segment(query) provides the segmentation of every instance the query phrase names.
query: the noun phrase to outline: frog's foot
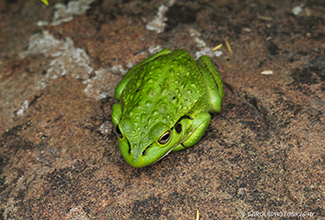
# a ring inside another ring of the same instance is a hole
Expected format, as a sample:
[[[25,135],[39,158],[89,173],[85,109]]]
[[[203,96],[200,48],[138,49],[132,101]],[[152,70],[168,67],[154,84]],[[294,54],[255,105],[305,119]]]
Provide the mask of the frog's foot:
[[[188,133],[181,143],[175,147],[172,151],[173,152],[183,150],[190,147],[194,145],[201,139],[205,132],[210,122],[211,118],[210,114],[208,112],[204,112],[197,115],[193,120],[192,124],[189,129],[188,132]]]

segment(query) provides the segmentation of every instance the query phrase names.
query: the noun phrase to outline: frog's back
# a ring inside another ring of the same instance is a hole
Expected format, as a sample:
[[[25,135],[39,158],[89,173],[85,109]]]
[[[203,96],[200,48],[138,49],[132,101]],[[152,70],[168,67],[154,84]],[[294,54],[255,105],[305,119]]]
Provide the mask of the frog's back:
[[[202,95],[206,93],[203,76],[199,74],[200,70],[197,66],[196,62],[185,50],[179,50],[167,55],[170,57],[167,59],[163,56],[156,59],[140,67],[137,72],[131,80],[133,82],[127,84],[123,93],[129,95],[123,96],[122,101],[125,107],[127,107],[125,114],[128,114],[135,111],[140,113],[141,112],[153,113],[153,111],[158,111],[162,114],[166,113],[176,115],[175,110],[179,114],[188,112],[189,109],[192,109],[194,104],[199,100]]]
[[[145,130],[148,131],[158,123],[163,123],[168,127],[172,127],[180,117],[190,114],[194,114],[199,101],[204,103],[203,96],[206,95],[205,83],[195,60],[185,50],[177,50],[172,53],[167,55],[169,57],[162,56],[155,59],[148,63],[139,67],[134,75],[123,91],[121,102],[124,107],[123,118],[134,125],[133,131],[137,127],[146,126]],[[140,134],[134,136],[142,137]],[[202,111],[202,106],[199,107]]]

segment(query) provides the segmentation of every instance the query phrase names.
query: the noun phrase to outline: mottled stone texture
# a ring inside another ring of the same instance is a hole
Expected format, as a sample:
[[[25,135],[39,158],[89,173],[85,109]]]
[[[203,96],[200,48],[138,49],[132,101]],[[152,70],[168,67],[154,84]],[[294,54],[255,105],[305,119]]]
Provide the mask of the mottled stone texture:
[[[94,1],[87,11],[57,25],[36,26],[36,22],[41,20],[51,22],[58,0],[49,0],[49,7],[39,0],[30,1],[24,0],[8,1],[0,0],[0,219],[194,219],[199,208],[201,219],[248,219],[252,217],[275,215],[290,219],[297,215],[319,219],[325,218],[325,53],[325,5],[323,1],[307,1],[302,5],[300,1],[240,1],[233,0],[167,1]],[[194,56],[195,52],[203,50],[202,43],[211,48],[223,43],[226,38],[234,52],[230,55],[225,45],[221,49],[223,55],[211,58],[218,66],[225,85],[225,95],[221,113],[213,115],[210,126],[201,141],[190,149],[170,155],[154,165],[140,169],[134,168],[125,163],[120,153],[111,122],[111,106],[114,102],[113,90],[123,75],[130,67],[149,55],[148,48],[154,49],[158,45],[172,50],[184,48]],[[163,3],[169,9],[161,12],[165,22],[165,29],[162,33],[146,30],[148,21],[159,20],[158,9]],[[292,8],[302,6],[300,14],[292,14]],[[274,71],[269,75],[260,74],[266,70]]]

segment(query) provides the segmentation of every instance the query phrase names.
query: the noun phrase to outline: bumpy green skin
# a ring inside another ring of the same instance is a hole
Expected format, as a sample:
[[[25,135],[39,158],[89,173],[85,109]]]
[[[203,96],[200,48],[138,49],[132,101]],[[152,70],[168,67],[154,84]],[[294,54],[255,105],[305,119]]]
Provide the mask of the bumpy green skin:
[[[223,84],[218,72],[208,56],[201,56],[197,62],[184,50],[177,50],[173,52],[165,49],[144,60],[140,63],[132,68],[123,78],[116,88],[115,93],[115,97],[118,102],[113,105],[112,120],[118,131],[118,140],[121,152],[126,161],[131,165],[135,167],[142,167],[154,163],[172,151],[177,151],[185,149],[194,145],[200,140],[210,122],[211,117],[209,113],[220,112],[223,95]],[[168,142],[163,144],[159,144],[159,139],[166,131],[170,131],[170,138]]]

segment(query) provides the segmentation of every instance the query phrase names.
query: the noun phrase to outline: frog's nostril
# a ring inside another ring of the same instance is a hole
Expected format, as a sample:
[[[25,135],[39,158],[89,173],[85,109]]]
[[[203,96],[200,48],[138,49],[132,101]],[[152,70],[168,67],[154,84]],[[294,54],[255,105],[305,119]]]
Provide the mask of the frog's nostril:
[[[147,153],[147,149],[148,149],[153,145],[151,144],[143,150],[142,155],[143,156],[145,156]]]

